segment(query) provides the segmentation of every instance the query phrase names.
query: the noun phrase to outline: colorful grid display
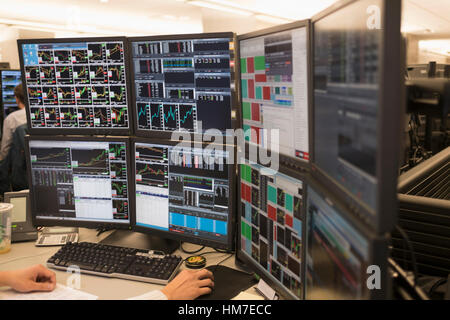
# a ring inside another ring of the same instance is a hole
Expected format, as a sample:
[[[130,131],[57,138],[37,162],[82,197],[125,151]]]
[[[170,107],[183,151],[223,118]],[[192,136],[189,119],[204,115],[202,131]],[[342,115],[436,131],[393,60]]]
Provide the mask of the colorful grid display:
[[[244,252],[258,263],[288,290],[300,299],[302,290],[301,276],[302,252],[302,204],[303,182],[280,173],[270,176],[264,175],[261,171],[261,166],[254,164],[241,164],[241,247]]]

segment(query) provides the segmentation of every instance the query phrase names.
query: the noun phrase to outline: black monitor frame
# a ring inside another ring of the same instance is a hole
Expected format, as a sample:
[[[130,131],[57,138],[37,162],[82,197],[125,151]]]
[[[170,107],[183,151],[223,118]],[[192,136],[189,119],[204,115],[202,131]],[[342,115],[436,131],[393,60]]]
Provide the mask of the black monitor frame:
[[[132,174],[131,184],[133,188],[133,199],[129,202],[132,202],[134,211],[131,217],[131,224],[134,231],[145,233],[161,237],[166,239],[177,240],[205,246],[231,251],[235,250],[236,216],[236,164],[228,164],[229,197],[229,214],[227,226],[228,240],[226,244],[194,237],[195,236],[187,236],[175,232],[159,230],[155,228],[150,228],[137,225],[136,220],[137,215],[136,210],[136,166],[135,155],[134,157],[136,143],[153,144],[167,146],[176,146],[180,141],[157,139],[151,139],[139,137],[131,137],[131,147],[132,161],[130,173]],[[201,143],[202,148],[206,147],[210,143]],[[230,154],[230,160],[235,161],[236,157]],[[219,145],[215,144],[219,147],[224,147],[227,145]],[[235,146],[231,146],[235,149]]]
[[[112,135],[116,136],[123,135],[131,135],[134,131],[133,115],[134,111],[130,109],[131,94],[130,83],[130,63],[129,59],[127,38],[123,36],[118,36],[116,37],[93,37],[71,38],[57,38],[35,39],[21,39],[17,40],[22,78],[24,88],[25,102],[27,113],[27,118],[29,133],[35,135],[79,135],[84,134],[97,135]],[[97,42],[113,42],[115,41],[120,41],[123,43],[124,57],[124,66],[126,71],[125,86],[126,86],[128,118],[128,128],[120,128],[116,129],[112,128],[86,128],[82,127],[76,128],[31,128],[31,114],[28,97],[25,73],[25,68],[23,54],[22,45],[27,44],[47,44]]]
[[[366,224],[380,233],[391,231],[396,223],[397,209],[397,182],[401,131],[403,123],[401,120],[405,113],[403,91],[404,93],[404,52],[402,45],[400,29],[401,23],[401,0],[381,0],[383,7],[382,23],[383,27],[382,45],[379,50],[380,59],[379,106],[377,117],[377,143],[376,166],[377,191],[375,209],[373,209],[350,192],[316,164],[314,146],[312,142],[312,150],[311,172],[312,176],[328,187],[329,191],[345,201],[353,215],[357,217]],[[352,5],[357,0],[342,0],[312,18],[312,51],[314,56],[314,29],[315,23],[339,10],[346,9],[347,5]],[[314,84],[312,91],[313,114],[311,142],[315,140],[314,127]],[[314,83],[314,60],[312,63]]]
[[[231,129],[239,128],[238,109],[239,77],[237,55],[238,50],[236,33],[230,32],[222,32],[220,33],[207,33],[189,34],[167,35],[129,37],[127,38],[129,51],[130,88],[132,88],[130,104],[133,109],[133,126],[135,129],[135,135],[138,137],[144,137],[164,139],[170,139],[172,134],[186,134],[186,132],[180,131],[169,131],[155,130],[139,129],[138,124],[138,119],[135,84],[134,77],[135,71],[132,56],[132,42],[151,41],[162,41],[179,40],[202,39],[228,38],[233,40],[234,48],[230,48],[230,62],[234,60],[234,67],[230,67],[231,85],[230,115]],[[188,134],[194,139],[199,136],[208,136],[203,132],[194,133],[190,132]]]
[[[388,246],[390,239],[390,235],[378,235],[361,221],[353,216],[344,202],[342,198],[330,192],[328,184],[324,185],[311,177],[308,180],[307,189],[313,189],[330,207],[334,208],[341,217],[362,236],[364,236],[368,242],[369,248],[369,257],[367,265],[375,265],[379,267],[381,272],[380,283],[381,289],[368,290],[366,285],[368,278],[373,273],[364,273],[368,276],[363,280],[363,286],[366,290],[367,298],[371,300],[375,300],[390,299],[392,294],[392,288],[389,280],[390,276],[388,268],[388,259],[389,255]],[[304,265],[308,264],[306,252],[310,251],[308,241],[311,221],[310,215],[307,211],[308,197],[304,202],[306,219],[305,228],[306,241],[305,242],[305,256]],[[308,290],[306,277],[307,271],[305,267],[305,300],[307,297]]]
[[[312,48],[312,27],[311,20],[308,19],[264,29],[257,31],[244,34],[237,37],[238,49],[238,69],[240,70],[240,41],[269,35],[276,33],[302,28],[306,28],[307,36],[307,77],[308,85],[307,83],[308,115],[308,144],[310,159],[309,161],[302,160],[291,156],[279,153],[278,157],[280,164],[306,173],[310,171],[312,151],[313,149],[312,139],[313,133],[313,106],[312,102],[313,96],[312,86],[313,80],[313,70],[312,65],[313,61]],[[239,114],[240,128],[243,128],[242,98],[241,81],[241,74],[239,71],[239,102],[238,106]],[[246,142],[246,149],[252,143]],[[259,153],[260,146],[256,146]]]
[[[238,173],[238,184],[237,189],[238,193],[236,198],[237,204],[237,213],[238,217],[237,219],[236,242],[236,259],[250,268],[256,273],[279,294],[282,298],[290,300],[298,300],[299,298],[288,291],[276,280],[273,277],[270,273],[263,269],[261,265],[246,255],[243,251],[240,240],[241,230],[241,224],[242,210],[240,194],[241,196],[241,185],[240,181],[241,173],[241,167],[239,164]],[[290,177],[301,181],[303,185],[302,204],[301,212],[302,218],[302,233],[301,272],[301,282],[302,288],[301,293],[302,297],[300,299],[305,299],[305,278],[306,266],[305,262],[306,254],[306,214],[306,207],[307,187],[309,183],[309,179],[308,174],[300,170],[296,170],[292,167],[288,166],[280,165],[278,172]]]
[[[95,229],[101,228],[112,229],[120,229],[131,230],[131,223],[134,217],[134,202],[131,197],[134,193],[134,186],[131,179],[131,167],[127,165],[128,197],[129,223],[121,223],[89,221],[81,221],[61,219],[52,219],[38,218],[35,213],[36,211],[36,203],[32,194],[32,186],[31,162],[29,150],[29,142],[34,140],[41,141],[83,141],[90,142],[94,141],[105,142],[122,142],[126,144],[127,151],[126,154],[128,159],[127,163],[128,164],[131,158],[130,147],[130,140],[128,137],[108,136],[58,136],[47,136],[36,135],[32,136],[28,135],[25,138],[25,149],[26,156],[28,181],[30,188],[30,199],[33,225],[36,227],[39,226],[56,226],[81,227]]]
[[[20,69],[0,69],[0,109],[1,107],[0,114],[0,118],[3,124],[3,121],[6,117],[4,107],[3,96],[3,92],[2,88],[3,84],[3,80],[2,82],[3,77],[2,73],[6,71],[8,72],[11,71],[15,71],[19,72],[22,78],[22,76],[20,72]]]

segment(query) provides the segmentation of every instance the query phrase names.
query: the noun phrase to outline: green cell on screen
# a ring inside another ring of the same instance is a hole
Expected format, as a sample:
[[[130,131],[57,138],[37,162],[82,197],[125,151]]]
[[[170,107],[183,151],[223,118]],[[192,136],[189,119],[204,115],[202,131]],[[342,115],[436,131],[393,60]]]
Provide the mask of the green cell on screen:
[[[243,221],[241,221],[241,234],[246,238],[249,240],[251,240],[251,236],[252,232],[251,231],[251,226],[246,223]]]
[[[247,73],[247,60],[245,58],[241,58],[241,73]]]
[[[251,104],[247,102],[243,102],[242,104],[243,114],[243,118],[249,120],[251,120]]]
[[[293,197],[289,194],[286,193],[285,196],[285,208],[291,212],[293,212]]]
[[[254,58],[255,70],[265,70],[265,57],[263,56],[257,56]]]
[[[242,98],[248,98],[248,91],[247,80],[243,79],[242,78],[241,82]]]
[[[262,100],[262,87],[258,86],[257,86],[255,90],[255,98],[259,100]]]
[[[244,124],[243,127],[244,133],[244,137],[246,141],[250,141],[251,137],[251,127],[248,125]]]
[[[277,189],[269,185],[268,188],[268,200],[275,204],[277,204]]]

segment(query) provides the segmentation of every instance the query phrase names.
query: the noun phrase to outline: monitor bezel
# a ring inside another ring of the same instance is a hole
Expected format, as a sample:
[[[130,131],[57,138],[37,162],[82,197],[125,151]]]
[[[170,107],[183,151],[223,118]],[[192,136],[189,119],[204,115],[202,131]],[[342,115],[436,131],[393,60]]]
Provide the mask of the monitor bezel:
[[[226,243],[219,242],[207,239],[196,238],[192,236],[186,236],[182,234],[174,232],[158,230],[159,229],[140,226],[136,224],[136,219],[137,215],[136,210],[136,200],[135,196],[136,184],[136,168],[135,155],[134,157],[136,143],[152,144],[170,146],[175,146],[182,141],[157,139],[158,138],[151,139],[140,137],[131,137],[131,150],[132,160],[130,173],[132,174],[132,186],[134,191],[132,201],[134,205],[133,207],[134,211],[132,217],[131,223],[133,231],[150,234],[153,235],[168,239],[196,244],[224,250],[233,251],[235,250],[236,217],[236,187],[236,164],[229,164],[228,168],[229,192],[229,217],[227,226],[228,234],[228,238]],[[202,147],[205,147],[211,143],[201,143]],[[236,158],[235,156],[230,154],[230,157]],[[189,143],[195,143],[192,139]],[[236,147],[231,146],[235,151]],[[217,145],[222,147],[226,145]]]
[[[20,69],[0,69],[0,105],[1,111],[0,109],[1,129],[3,126],[3,122],[6,117],[5,114],[3,98],[3,92],[2,88],[3,84],[3,72],[8,71],[6,72],[12,71],[16,71],[19,73],[21,80],[21,81],[23,85],[22,74]]]
[[[301,211],[302,215],[302,234],[301,271],[300,277],[302,286],[300,299],[291,292],[285,289],[283,284],[276,279],[258,263],[248,256],[244,251],[241,245],[241,219],[242,215],[241,194],[241,185],[240,181],[241,173],[241,165],[239,165],[238,172],[238,184],[237,189],[238,193],[236,198],[237,204],[237,212],[236,249],[236,259],[243,263],[251,269],[276,291],[280,295],[285,299],[292,300],[301,300],[305,298],[305,280],[306,264],[304,263],[306,255],[305,247],[306,239],[306,204],[307,188],[309,181],[307,174],[301,171],[296,170],[291,167],[281,165],[277,173],[280,173],[292,178],[296,179],[302,182],[303,189],[302,200],[302,207]],[[265,166],[246,160],[250,165],[255,164],[265,167]]]
[[[203,33],[187,34],[165,35],[147,36],[127,37],[129,53],[130,78],[131,102],[133,110],[133,124],[135,136],[162,139],[170,139],[173,133],[177,134],[183,131],[170,131],[156,130],[140,129],[138,125],[137,112],[136,90],[135,86],[134,77],[135,72],[134,68],[132,48],[133,42],[148,41],[162,41],[196,39],[205,39],[226,38],[231,39],[234,44],[234,48],[230,49],[230,63],[234,60],[234,66],[230,67],[231,81],[230,120],[231,127],[226,130],[239,128],[239,120],[237,116],[239,87],[238,79],[239,75],[238,68],[238,63],[236,60],[238,47],[236,34],[232,32],[219,32],[217,33]],[[206,133],[197,133],[189,132],[191,139],[195,139],[201,136],[208,136]],[[224,131],[221,135],[225,135]]]
[[[116,36],[112,37],[92,37],[70,38],[53,38],[31,39],[21,39],[17,40],[19,55],[20,68],[22,76],[22,80],[24,88],[25,105],[27,113],[27,121],[30,134],[37,135],[79,135],[83,134],[98,135],[111,135],[115,136],[122,135],[130,135],[134,133],[133,115],[134,111],[129,108],[131,99],[130,76],[130,65],[127,42],[127,38],[124,36]],[[61,127],[57,128],[32,128],[31,123],[31,113],[28,98],[26,80],[24,83],[25,75],[25,67],[24,63],[22,45],[26,44],[67,43],[100,42],[112,42],[115,41],[120,41],[123,43],[124,55],[124,65],[126,73],[125,82],[127,95],[128,121],[128,128],[120,128],[116,129],[112,128],[86,128],[82,127],[76,128],[65,128]]]
[[[383,7],[382,12],[383,26],[382,42],[379,49],[380,60],[379,97],[379,107],[377,117],[377,132],[376,175],[377,182],[375,208],[371,208],[364,202],[358,198],[317,165],[314,147],[315,134],[314,97],[314,60],[311,64],[312,68],[312,120],[311,125],[312,129],[311,142],[312,153],[311,164],[311,175],[322,183],[327,185],[331,192],[344,199],[353,215],[375,230],[380,233],[392,231],[396,222],[398,202],[396,197],[397,187],[398,166],[400,153],[401,121],[405,108],[402,94],[404,86],[404,60],[400,29],[401,5],[401,0],[380,0]],[[311,49],[314,56],[314,25],[318,22],[339,10],[344,9],[348,6],[354,4],[357,0],[342,0],[312,18]]]
[[[36,227],[41,226],[56,226],[81,227],[95,229],[101,228],[104,229],[122,229],[131,230],[131,223],[134,213],[134,203],[130,195],[134,194],[134,190],[131,178],[130,166],[127,167],[128,193],[128,203],[129,219],[128,223],[89,221],[83,221],[60,219],[52,219],[37,217],[35,213],[36,209],[36,204],[32,192],[33,189],[31,169],[31,162],[29,150],[30,146],[30,141],[83,141],[90,142],[94,141],[103,142],[120,142],[125,143],[127,150],[126,154],[128,165],[130,157],[130,140],[128,137],[118,136],[81,136],[77,135],[69,136],[57,136],[25,135],[25,146],[28,177],[32,218],[33,225]]]
[[[239,114],[240,128],[243,128],[242,97],[240,63],[240,43],[241,41],[287,31],[295,29],[306,28],[307,38],[306,40],[307,44],[306,52],[307,52],[307,93],[308,105],[307,109],[308,115],[308,145],[309,161],[285,154],[279,153],[278,158],[283,165],[288,166],[294,169],[303,171],[305,173],[310,171],[312,150],[312,140],[313,130],[312,126],[313,120],[312,87],[313,73],[312,64],[313,60],[312,49],[312,25],[310,19],[303,20],[294,22],[272,27],[240,35],[237,37],[238,47],[238,57],[239,77],[239,107],[238,105]],[[255,145],[259,149],[264,149],[257,145],[250,142],[246,141],[246,145]]]
[[[328,185],[325,185],[311,177],[308,180],[307,190],[311,189],[323,199],[341,217],[362,236],[368,241],[369,251],[367,266],[378,266],[381,272],[379,281],[380,285],[380,289],[369,290],[365,284],[373,273],[365,272],[367,278],[362,279],[363,284],[362,287],[366,289],[367,298],[373,300],[390,299],[392,293],[392,289],[389,280],[390,276],[388,268],[388,263],[387,259],[389,255],[389,251],[388,247],[390,239],[389,234],[378,234],[372,230],[361,221],[353,216],[344,202],[343,199],[329,190]],[[311,222],[307,208],[308,198],[308,192],[304,202],[304,206],[306,218],[305,229],[305,253],[304,257],[305,273],[305,280],[304,284],[305,294],[305,299],[307,299],[307,293],[308,289],[307,280],[307,271],[309,246],[308,242]]]

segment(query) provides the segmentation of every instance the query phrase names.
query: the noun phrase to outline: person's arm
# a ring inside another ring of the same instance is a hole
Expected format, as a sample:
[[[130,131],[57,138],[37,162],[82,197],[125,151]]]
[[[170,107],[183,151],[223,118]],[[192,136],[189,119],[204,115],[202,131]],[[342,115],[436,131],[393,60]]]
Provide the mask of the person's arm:
[[[11,118],[7,117],[4,122],[1,142],[0,153],[0,160],[2,160],[6,158],[12,142],[13,131],[12,127]]]
[[[179,274],[168,284],[161,291],[167,298],[169,300],[191,300],[196,298],[202,295],[211,293],[212,289],[214,286],[213,275],[210,271],[206,269],[200,270],[184,270]]]
[[[25,269],[6,271],[0,271],[0,286],[6,286],[10,287],[15,290],[20,292],[43,291],[52,291],[56,286],[56,277],[55,273],[49,270],[41,265],[35,265]]]

